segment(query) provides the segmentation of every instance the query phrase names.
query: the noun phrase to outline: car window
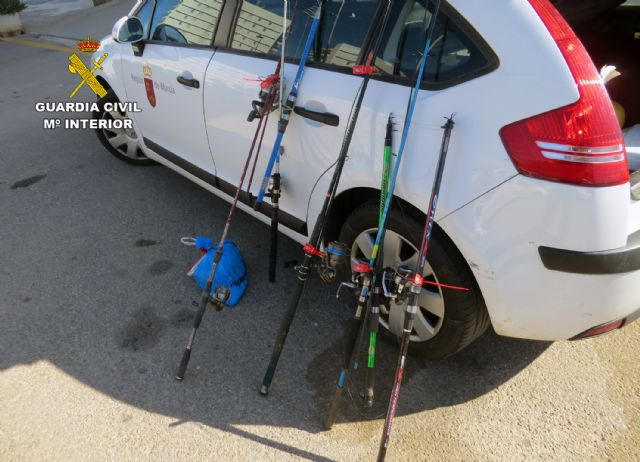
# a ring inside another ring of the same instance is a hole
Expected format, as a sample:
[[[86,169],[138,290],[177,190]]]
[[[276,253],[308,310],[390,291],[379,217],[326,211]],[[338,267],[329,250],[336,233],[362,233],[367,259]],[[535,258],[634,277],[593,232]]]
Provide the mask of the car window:
[[[139,8],[135,14],[136,17],[138,17],[143,25],[143,37],[148,39],[149,27],[150,29],[151,17],[153,12],[154,0],[148,0]]]
[[[413,80],[420,62],[429,27],[432,23],[434,4],[430,1],[427,9],[427,0],[395,0],[392,5],[392,9],[387,29],[383,36],[383,45],[375,63],[382,73]],[[428,61],[422,82],[441,83],[478,71],[488,65],[488,61],[469,36],[441,9],[437,18]]]
[[[223,0],[158,0],[153,16],[150,38],[153,40],[180,44],[203,45],[211,45],[217,21],[223,4]]]
[[[322,45],[314,50],[312,59],[318,62],[343,66],[353,66],[356,62],[369,28],[373,22],[376,6],[376,0],[330,0],[326,3],[319,34]],[[244,0],[241,9],[233,36],[231,47],[234,49],[279,56],[282,39],[283,17],[283,0]],[[286,57],[298,60],[302,53],[312,19],[313,9],[317,4],[317,0],[289,0],[288,20],[287,24],[292,26],[286,48]]]

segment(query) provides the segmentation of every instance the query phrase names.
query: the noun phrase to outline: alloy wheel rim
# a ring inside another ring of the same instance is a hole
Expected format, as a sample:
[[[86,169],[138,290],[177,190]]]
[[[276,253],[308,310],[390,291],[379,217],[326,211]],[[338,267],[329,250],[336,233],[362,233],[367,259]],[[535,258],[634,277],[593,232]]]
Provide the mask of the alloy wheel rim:
[[[106,139],[112,147],[118,151],[121,155],[134,160],[146,159],[141,149],[137,134],[133,128],[129,129],[123,128],[118,129],[114,128],[104,128],[102,131]],[[104,111],[102,115],[102,119],[110,120],[130,120],[125,112],[113,111]]]
[[[445,308],[441,288],[433,286],[425,286],[419,298],[419,308],[415,318],[414,329],[410,338],[412,342],[424,342],[430,340],[439,332],[444,318]],[[383,247],[383,268],[396,268],[400,265],[405,265],[411,268],[415,268],[419,252],[417,248],[405,238],[392,230],[386,229]],[[401,337],[406,303],[397,304],[393,301],[387,301],[388,313],[380,313],[380,323],[383,327],[396,335]],[[370,258],[377,232],[377,228],[372,228],[364,231],[357,236],[351,248],[351,258]],[[427,261],[423,275],[424,279],[436,282],[440,282]]]

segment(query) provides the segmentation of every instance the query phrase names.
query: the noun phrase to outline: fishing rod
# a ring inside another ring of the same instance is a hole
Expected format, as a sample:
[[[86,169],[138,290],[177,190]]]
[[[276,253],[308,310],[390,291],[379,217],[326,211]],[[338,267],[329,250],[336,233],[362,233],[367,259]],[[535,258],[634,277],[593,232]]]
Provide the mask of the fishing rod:
[[[306,67],[306,63],[309,56],[314,39],[318,29],[320,16],[323,4],[319,4],[314,10],[311,25],[297,71],[290,91],[282,106],[281,115],[278,124],[278,131],[264,175],[260,189],[254,205],[254,210],[258,211],[263,201],[272,171],[277,158],[280,154],[280,149],[285,131],[286,131],[291,113],[295,106],[299,88]]]
[[[319,250],[322,243],[323,234],[329,211],[335,197],[352,138],[364,98],[371,76],[375,71],[372,61],[377,57],[381,49],[382,35],[387,23],[391,8],[391,0],[386,0],[381,24],[377,32],[374,46],[369,54],[365,65],[353,66],[352,73],[364,76],[353,106],[331,180],[320,211],[316,221],[309,241],[303,248],[305,256],[302,263],[297,268],[297,279],[296,284],[291,294],[288,306],[278,332],[269,363],[259,392],[263,395],[267,395],[292,322],[294,317],[307,281],[313,267],[324,264],[320,271],[321,278],[326,280],[335,274],[335,267],[346,264],[347,258],[347,250],[345,244],[332,242],[328,244],[326,254]]]
[[[322,4],[318,4],[313,11],[307,10],[306,14],[312,14],[312,21],[303,52],[291,89],[285,101],[280,104],[281,109],[277,134],[258,194],[254,204],[254,210],[259,211],[264,198],[267,194],[271,197],[272,207],[269,267],[269,281],[274,283],[277,257],[277,252],[279,201],[281,193],[281,178],[278,171],[272,176],[272,171],[276,162],[279,162],[282,151],[282,140],[287,128],[291,113],[295,106],[298,92],[314,39],[318,29]]]
[[[363,340],[364,330],[367,324],[367,314],[373,315],[378,309],[380,287],[375,280],[377,272],[373,271],[370,262],[365,257],[352,261],[352,282],[342,282],[338,290],[338,297],[341,287],[347,287],[355,289],[361,286],[361,290],[358,299],[355,313],[347,333],[346,345],[352,345],[346,348],[342,367],[339,374],[334,394],[325,423],[325,429],[330,430],[335,422],[346,383],[349,368],[359,369],[358,358]],[[389,174],[391,162],[391,150],[393,126],[390,114],[387,123],[383,155],[383,165],[381,177],[381,188],[379,212],[379,227],[382,223],[382,216],[389,186]],[[370,316],[368,321],[370,328],[370,342],[375,340],[377,333],[373,334],[373,323],[377,322]],[[367,364],[367,374],[368,380],[375,362],[370,353]],[[374,296],[370,297],[370,289],[374,292]],[[368,312],[362,312],[366,308]]]
[[[382,235],[379,254],[376,259],[375,267],[373,270],[373,286],[369,320],[369,343],[367,361],[367,368],[365,378],[365,401],[367,407],[372,407],[374,399],[375,369],[376,347],[379,324],[380,306],[384,300],[381,295],[382,288],[381,284],[382,270],[384,258],[383,246],[384,240],[384,235]],[[389,183],[392,155],[392,135],[393,129],[392,116],[390,115],[387,124],[385,142],[383,154],[383,165],[381,177],[381,187],[378,230],[382,229],[385,234],[386,231],[386,225],[384,217],[384,210],[389,190]]]
[[[272,110],[274,102],[278,96],[278,88],[280,84],[284,58],[283,54],[274,74],[261,81],[260,101],[252,101],[252,109],[246,120],[250,122],[259,116],[259,121],[250,147],[236,192],[228,214],[224,229],[215,253],[211,270],[209,276],[201,294],[199,308],[194,320],[193,326],[184,352],[176,374],[176,380],[183,381],[191,354],[194,340],[208,304],[211,299],[211,292],[216,272],[223,255],[223,249],[244,182],[250,164],[255,152],[254,169],[261,147],[269,116]],[[217,286],[214,290],[213,298],[215,309],[220,310],[228,300],[231,294],[229,288],[224,286]],[[286,10],[287,4],[285,0],[285,9],[283,25],[283,30],[287,30],[286,25]],[[286,32],[282,39],[282,49],[284,50],[286,43]],[[250,182],[253,176],[252,170]]]
[[[269,282],[275,282],[277,259],[278,229],[279,201],[281,190],[281,179],[279,171],[279,163],[282,153],[279,151],[276,163],[276,172],[271,176],[272,181],[270,185],[269,193],[272,204],[271,231],[270,242],[270,250],[268,276]],[[284,0],[283,38],[288,32],[286,24],[288,0]],[[284,74],[284,63],[286,51],[284,46],[281,46],[281,54],[280,67],[282,74]],[[280,75],[279,87],[280,91],[279,96],[283,98],[284,88],[284,75]],[[284,116],[283,115],[284,106],[280,100],[280,117]]]
[[[269,194],[272,204],[272,211],[270,233],[270,246],[269,267],[268,276],[269,282],[275,282],[277,259],[278,233],[279,211],[279,201],[281,193],[281,177],[279,168],[282,151],[278,156],[275,165],[275,172],[271,177],[269,188]]]
[[[385,459],[392,429],[392,424],[396,413],[400,389],[402,382],[407,354],[415,317],[418,310],[418,299],[421,293],[424,281],[422,276],[425,268],[427,255],[433,227],[436,208],[441,184],[452,130],[454,126],[453,114],[443,126],[444,132],[432,190],[428,207],[422,242],[416,266],[411,279],[407,285],[408,293],[408,301],[405,311],[404,323],[400,351],[398,359],[388,408],[383,429],[377,460],[381,462]]]

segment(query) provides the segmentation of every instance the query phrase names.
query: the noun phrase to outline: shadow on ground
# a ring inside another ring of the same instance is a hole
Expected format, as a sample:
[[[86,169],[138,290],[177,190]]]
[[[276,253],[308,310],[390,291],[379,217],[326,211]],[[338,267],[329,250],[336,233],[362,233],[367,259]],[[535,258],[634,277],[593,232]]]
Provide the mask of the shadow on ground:
[[[183,273],[197,255],[177,242],[180,237],[207,230],[212,211],[218,232],[228,206],[164,168],[134,169],[100,157],[98,164],[78,170],[103,169],[117,172],[110,181],[115,190],[110,205],[99,204],[99,208],[119,217],[100,216],[84,221],[77,210],[91,210],[91,197],[105,197],[98,192],[83,194],[71,203],[59,202],[46,215],[35,219],[44,228],[38,241],[50,244],[17,251],[7,270],[11,294],[4,302],[1,369],[45,359],[96,390],[146,410],[174,417],[176,426],[185,421],[197,421],[308,459],[323,460],[319,456],[254,435],[235,426],[239,424],[286,426],[319,433],[332,394],[344,346],[344,327],[351,308],[339,302],[316,280],[309,285],[268,398],[259,396],[258,391],[293,274],[281,268],[276,285],[265,282],[267,246],[250,235],[267,232],[267,227],[240,213],[233,234],[247,260],[252,277],[247,295],[237,309],[217,313],[209,309],[199,332],[187,377],[182,384],[174,381],[174,373],[196,311],[198,289]],[[488,332],[470,348],[447,360],[425,362],[411,357],[407,365],[406,388],[399,410],[400,415],[463,403],[493,390],[520,372],[548,347],[547,343],[507,339]],[[385,410],[397,352],[396,342],[386,338],[380,343],[376,389],[377,399],[374,408],[365,410],[357,397],[364,374],[354,373],[338,422],[354,422],[381,417]],[[298,257],[299,246],[282,237],[282,261]],[[37,184],[41,191],[54,186],[55,172]],[[130,193],[147,192],[128,202],[121,189]],[[99,182],[86,180],[84,186],[93,188]],[[13,225],[16,240],[22,226]],[[15,192],[6,186],[4,195]],[[184,198],[177,204],[172,197]],[[33,186],[22,189],[26,195]]]

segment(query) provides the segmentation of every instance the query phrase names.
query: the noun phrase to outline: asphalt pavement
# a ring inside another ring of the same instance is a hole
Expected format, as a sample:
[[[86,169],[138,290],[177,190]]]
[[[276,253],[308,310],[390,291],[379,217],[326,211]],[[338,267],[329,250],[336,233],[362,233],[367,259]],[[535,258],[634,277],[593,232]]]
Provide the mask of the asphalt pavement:
[[[324,433],[322,426],[342,356],[344,328],[352,307],[334,297],[335,289],[312,280],[296,318],[269,397],[257,394],[294,274],[280,265],[276,284],[267,283],[268,227],[240,212],[234,219],[231,236],[242,250],[251,274],[248,291],[237,309],[205,313],[185,382],[177,383],[173,376],[195,313],[199,290],[185,274],[197,254],[178,240],[184,236],[220,234],[229,205],[162,166],[133,168],[108,154],[90,130],[45,129],[33,105],[40,101],[65,101],[77,82],[67,69],[67,52],[0,41],[0,328],[0,460],[260,460],[367,461],[375,458],[397,349],[391,340],[382,341],[375,408],[365,411],[357,398],[359,377],[352,382],[335,430]],[[387,460],[640,460],[640,322],[610,335],[576,343],[546,343],[503,338],[489,332],[465,351],[449,359],[429,362],[411,359]],[[301,257],[300,246],[282,236],[281,262]],[[77,98],[94,100],[86,87]]]

